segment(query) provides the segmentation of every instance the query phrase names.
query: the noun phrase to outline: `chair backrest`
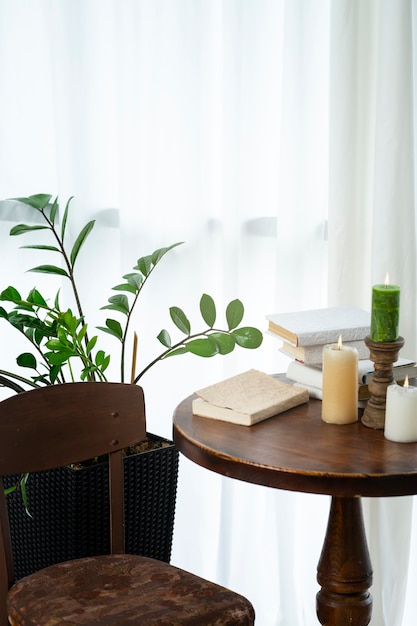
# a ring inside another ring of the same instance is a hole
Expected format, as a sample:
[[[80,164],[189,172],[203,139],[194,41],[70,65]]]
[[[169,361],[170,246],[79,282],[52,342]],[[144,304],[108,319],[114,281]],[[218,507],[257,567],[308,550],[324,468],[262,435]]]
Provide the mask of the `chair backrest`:
[[[109,455],[110,525],[111,533],[111,553],[124,553],[123,470],[123,449],[144,439],[146,435],[146,423],[143,390],[137,385],[118,383],[78,382],[40,388],[17,394],[0,403],[0,606],[4,602],[7,591],[14,582],[9,526],[2,477],[6,475],[47,470],[83,461],[105,454]]]

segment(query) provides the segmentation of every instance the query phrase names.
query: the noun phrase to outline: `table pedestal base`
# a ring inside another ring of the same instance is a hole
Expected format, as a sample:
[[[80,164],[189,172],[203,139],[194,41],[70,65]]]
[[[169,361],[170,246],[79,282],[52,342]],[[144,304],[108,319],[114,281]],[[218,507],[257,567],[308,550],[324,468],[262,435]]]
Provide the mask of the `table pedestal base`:
[[[333,497],[330,510],[326,535],[318,567],[317,581],[322,588],[317,595],[317,613],[320,623],[324,626],[366,626],[370,623],[372,608],[372,598],[369,592],[372,581],[372,567],[368,550],[362,515],[362,507],[360,498],[347,498]]]

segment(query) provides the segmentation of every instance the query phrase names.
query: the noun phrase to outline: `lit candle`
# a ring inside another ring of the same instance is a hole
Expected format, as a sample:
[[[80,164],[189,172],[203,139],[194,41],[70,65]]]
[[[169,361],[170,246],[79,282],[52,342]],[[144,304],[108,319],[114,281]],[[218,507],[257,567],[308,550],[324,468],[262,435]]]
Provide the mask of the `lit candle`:
[[[357,421],[358,417],[358,353],[356,349],[343,345],[341,335],[337,344],[328,345],[323,347],[322,370],[322,418],[325,422],[337,424],[347,424]]]
[[[385,422],[384,434],[387,439],[397,442],[417,442],[417,387],[408,386],[408,377],[406,377],[403,387],[395,383],[387,387]]]
[[[398,340],[400,293],[400,287],[396,285],[389,285],[388,273],[384,284],[374,285],[372,289],[372,301],[371,320],[370,339],[375,342],[390,342]]]

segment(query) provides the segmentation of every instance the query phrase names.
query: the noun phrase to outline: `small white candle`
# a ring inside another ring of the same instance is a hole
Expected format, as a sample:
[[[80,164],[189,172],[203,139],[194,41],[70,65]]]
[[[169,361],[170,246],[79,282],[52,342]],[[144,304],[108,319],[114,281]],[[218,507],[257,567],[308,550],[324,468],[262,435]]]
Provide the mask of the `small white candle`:
[[[336,344],[324,346],[322,364],[323,381],[322,386],[322,420],[328,423],[345,424],[357,421],[358,417],[358,353],[356,349],[343,345],[341,336]]]
[[[387,439],[397,442],[417,442],[417,387],[408,386],[408,378],[407,376],[403,387],[395,383],[387,387],[385,422],[384,434]]]

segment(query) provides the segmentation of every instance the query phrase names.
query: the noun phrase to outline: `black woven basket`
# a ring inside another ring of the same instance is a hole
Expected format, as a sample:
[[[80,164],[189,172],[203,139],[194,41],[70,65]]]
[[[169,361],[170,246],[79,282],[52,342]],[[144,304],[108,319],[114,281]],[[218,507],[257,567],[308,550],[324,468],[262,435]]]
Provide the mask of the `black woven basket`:
[[[52,564],[81,557],[109,553],[108,466],[106,462],[75,470],[67,467],[31,474],[27,484],[29,510],[31,517],[25,512],[20,494],[16,492],[8,496],[8,509],[10,518],[15,571],[17,579]],[[171,553],[176,499],[179,457],[178,452],[172,442],[148,433],[150,439],[162,442],[162,447],[147,450],[124,458],[125,492],[125,538],[126,552],[155,558],[169,563]],[[15,484],[18,476],[5,477],[5,487]]]

